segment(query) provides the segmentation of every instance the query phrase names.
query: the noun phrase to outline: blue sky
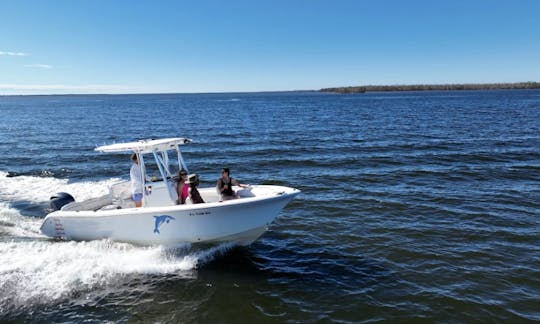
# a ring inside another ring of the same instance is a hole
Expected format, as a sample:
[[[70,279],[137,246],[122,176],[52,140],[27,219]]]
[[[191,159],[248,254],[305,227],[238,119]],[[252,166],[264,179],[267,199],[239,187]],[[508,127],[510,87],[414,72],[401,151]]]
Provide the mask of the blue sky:
[[[540,81],[540,1],[532,0],[501,1],[468,0],[438,1],[402,0],[354,1],[337,0],[197,1],[82,0],[34,1],[15,0],[0,2],[0,94],[94,93],[219,92],[299,90],[338,86],[433,83],[470,83]]]

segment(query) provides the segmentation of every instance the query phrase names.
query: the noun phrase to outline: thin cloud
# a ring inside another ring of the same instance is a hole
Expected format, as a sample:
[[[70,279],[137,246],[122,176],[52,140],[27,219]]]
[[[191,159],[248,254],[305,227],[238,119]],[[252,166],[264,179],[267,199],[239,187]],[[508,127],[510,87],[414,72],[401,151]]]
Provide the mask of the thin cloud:
[[[19,52],[4,51],[0,51],[0,57],[1,55],[8,56],[28,56],[28,54],[27,53]]]
[[[23,66],[26,66],[24,67],[34,68],[51,69],[52,69],[52,66],[51,65],[43,64],[28,64]]]

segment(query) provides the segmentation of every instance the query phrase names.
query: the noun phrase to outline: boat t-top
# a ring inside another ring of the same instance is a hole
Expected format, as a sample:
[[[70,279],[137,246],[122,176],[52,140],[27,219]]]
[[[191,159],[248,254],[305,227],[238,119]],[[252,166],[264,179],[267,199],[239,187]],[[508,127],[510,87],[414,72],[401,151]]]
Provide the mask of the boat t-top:
[[[106,239],[143,245],[163,244],[167,245],[189,243],[216,243],[229,242],[241,245],[248,245],[259,238],[281,211],[301,191],[290,187],[270,185],[254,185],[247,188],[233,187],[236,192],[237,199],[222,201],[215,187],[198,188],[205,203],[193,204],[188,199],[186,204],[178,204],[176,170],[189,170],[181,154],[181,147],[193,141],[187,138],[165,138],[115,144],[97,147],[95,151],[109,153],[135,153],[138,159],[143,187],[142,207],[136,208],[132,198],[130,181],[124,181],[111,186],[108,194],[83,201],[75,201],[69,194],[61,193],[51,197],[51,206],[57,209],[46,216],[41,227],[42,233],[53,238],[82,241]],[[160,178],[149,180],[146,171],[145,161],[150,156],[159,171]]]

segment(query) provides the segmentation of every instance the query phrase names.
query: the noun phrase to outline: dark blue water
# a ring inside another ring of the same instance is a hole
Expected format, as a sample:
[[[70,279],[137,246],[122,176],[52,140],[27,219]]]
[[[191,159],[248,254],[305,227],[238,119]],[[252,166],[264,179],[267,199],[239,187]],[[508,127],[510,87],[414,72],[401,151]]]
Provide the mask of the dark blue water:
[[[368,93],[355,96],[312,93],[0,97],[0,320],[62,322],[102,321],[201,322],[312,322],[431,321],[446,322],[501,321],[540,321],[540,91],[458,91],[448,92]],[[64,188],[86,198],[105,192],[108,184],[128,177],[129,159],[123,154],[109,155],[93,152],[95,145],[162,137],[189,137],[195,141],[183,152],[192,172],[200,173],[202,185],[214,185],[222,166],[230,166],[233,176],[248,184],[277,184],[300,188],[304,193],[285,208],[266,234],[250,247],[185,248],[173,250],[157,247],[144,248],[111,242],[53,242],[39,235],[40,218],[46,214],[48,195]]]

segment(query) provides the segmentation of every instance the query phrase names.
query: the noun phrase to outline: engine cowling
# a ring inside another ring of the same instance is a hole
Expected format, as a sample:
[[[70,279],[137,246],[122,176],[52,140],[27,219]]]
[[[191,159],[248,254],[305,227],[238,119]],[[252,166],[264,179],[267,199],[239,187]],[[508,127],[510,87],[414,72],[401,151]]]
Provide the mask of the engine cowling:
[[[54,211],[59,210],[64,206],[70,203],[75,201],[75,199],[68,193],[63,192],[59,192],[50,197],[50,208]]]

